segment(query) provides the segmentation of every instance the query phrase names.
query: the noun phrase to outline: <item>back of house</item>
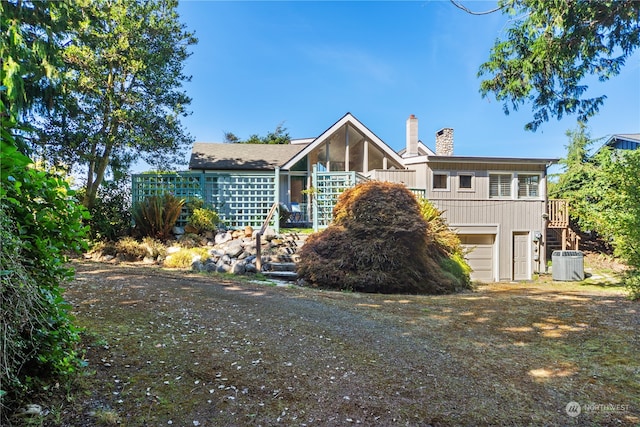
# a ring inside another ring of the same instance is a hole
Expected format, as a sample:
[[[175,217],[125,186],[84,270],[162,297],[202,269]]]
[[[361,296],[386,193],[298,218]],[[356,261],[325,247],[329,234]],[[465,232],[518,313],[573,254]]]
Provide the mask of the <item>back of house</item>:
[[[548,167],[559,159],[460,156],[454,154],[454,130],[446,128],[436,131],[434,151],[418,139],[418,120],[413,114],[406,121],[405,148],[396,152],[351,114],[347,113],[315,138],[295,139],[284,145],[264,145],[217,143],[194,143],[188,171],[167,176],[137,175],[133,178],[134,201],[162,191],[171,191],[182,198],[198,197],[214,208],[231,227],[260,226],[274,203],[296,214],[288,216],[290,225],[324,228],[330,223],[332,210],[341,192],[359,182],[372,179],[403,183],[419,197],[425,197],[443,212],[451,228],[456,230],[468,252],[467,259],[473,269],[472,279],[483,282],[531,280],[535,273],[544,270],[547,256],[546,233],[550,220],[546,188]]]

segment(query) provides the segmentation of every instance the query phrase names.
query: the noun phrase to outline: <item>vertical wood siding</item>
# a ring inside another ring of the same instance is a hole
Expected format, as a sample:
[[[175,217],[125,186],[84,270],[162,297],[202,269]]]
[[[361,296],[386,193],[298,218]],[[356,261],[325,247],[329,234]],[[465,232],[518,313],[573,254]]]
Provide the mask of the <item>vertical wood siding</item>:
[[[544,220],[542,216],[546,209],[544,200],[458,200],[436,199],[432,198],[431,200],[438,209],[445,211],[444,215],[451,226],[493,224],[498,225],[498,234],[497,238],[499,263],[499,280],[512,280],[512,246],[513,232],[527,232],[544,231]]]

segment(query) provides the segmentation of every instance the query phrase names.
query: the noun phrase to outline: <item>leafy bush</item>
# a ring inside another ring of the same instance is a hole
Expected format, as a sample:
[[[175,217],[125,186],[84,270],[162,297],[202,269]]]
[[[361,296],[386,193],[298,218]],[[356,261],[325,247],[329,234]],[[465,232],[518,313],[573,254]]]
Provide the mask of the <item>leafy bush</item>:
[[[207,240],[199,235],[191,233],[187,233],[182,236],[179,240],[179,246],[183,248],[195,248],[200,247],[206,244]]]
[[[200,209],[205,207],[205,204],[203,199],[199,196],[193,196],[188,199],[187,200],[185,204],[189,212],[193,212],[196,209]]]
[[[451,230],[443,216],[443,211],[438,210],[429,200],[422,198],[418,200],[421,214],[428,224],[429,228],[429,236],[435,244],[435,248],[443,253],[443,255],[462,254],[463,250],[459,238],[456,233]]]
[[[127,176],[121,180],[106,182],[99,187],[97,196],[95,202],[90,210],[91,217],[88,221],[91,238],[95,240],[104,240],[115,241],[121,237],[127,236],[131,230],[131,200],[130,187]],[[87,190],[83,189],[77,194],[81,200],[82,193]]]
[[[471,288],[471,281],[470,277],[471,269],[461,253],[457,252],[449,256],[442,257],[439,261],[440,266],[452,279],[456,281],[456,287],[462,289]]]
[[[455,262],[445,271],[439,264],[448,251],[436,244],[434,236],[430,234],[430,225],[422,216],[420,207],[414,195],[403,185],[371,181],[346,190],[340,197],[333,211],[334,223],[324,231],[310,236],[300,253],[301,259],[298,268],[299,275],[312,285],[327,288],[368,292],[393,293],[418,293],[439,294],[448,293],[468,288],[468,282],[454,275],[459,273]]]
[[[200,233],[209,231],[213,232],[216,230],[217,224],[221,221],[216,211],[210,209],[204,208],[194,208],[191,214],[188,218],[187,223],[189,225],[195,229]]]
[[[136,229],[141,236],[147,236],[164,240],[168,239],[172,229],[181,213],[185,200],[176,197],[169,193],[159,196],[151,196],[146,198],[133,206],[132,215],[134,219]]]
[[[203,260],[209,258],[210,254],[206,248],[190,248],[188,249],[181,249],[180,251],[170,254],[164,261],[164,266],[170,268],[190,268],[194,261],[199,259]]]
[[[157,240],[150,237],[144,237],[141,245],[146,251],[146,256],[156,259],[160,256],[166,256],[166,249],[165,245],[161,242]]]
[[[166,254],[166,248],[164,244],[158,240],[148,237],[143,238],[142,243],[131,237],[123,237],[116,242],[106,241],[95,242],[90,251],[90,254],[101,256],[117,256],[123,258],[128,261],[136,261],[141,260],[146,257],[150,257],[155,259]]]
[[[116,242],[115,247],[118,256],[123,258],[128,261],[135,261],[142,260],[148,254],[147,247],[131,237],[124,237]]]
[[[0,235],[2,247],[0,261],[2,333],[0,339],[2,385],[13,392],[9,400],[18,399],[20,390],[24,391],[29,379],[33,381],[46,381],[50,375],[61,376],[73,373],[79,363],[75,346],[79,340],[79,330],[74,327],[69,304],[63,299],[61,284],[73,277],[73,270],[67,266],[67,253],[74,251],[78,252],[86,248],[85,237],[88,229],[81,224],[89,217],[86,210],[78,203],[64,178],[35,168],[29,158],[18,151],[8,130],[14,126],[0,113],[3,117],[0,159]]]
[[[625,284],[626,288],[629,293],[628,298],[635,301],[640,300],[640,271],[636,270],[632,270],[632,271],[628,273],[627,277],[625,279]]]
[[[450,274],[461,288],[468,288],[471,283],[470,275],[471,269],[464,258],[464,249],[457,234],[450,229],[443,215],[444,212],[439,210],[427,199],[421,198],[418,201],[420,208],[420,212],[429,225],[428,231],[428,235],[431,241],[430,247],[442,256],[439,262],[440,267],[446,272]]]
[[[117,255],[116,243],[109,241],[98,241],[93,244],[88,252],[89,254],[93,254],[103,256],[108,255],[113,256]]]

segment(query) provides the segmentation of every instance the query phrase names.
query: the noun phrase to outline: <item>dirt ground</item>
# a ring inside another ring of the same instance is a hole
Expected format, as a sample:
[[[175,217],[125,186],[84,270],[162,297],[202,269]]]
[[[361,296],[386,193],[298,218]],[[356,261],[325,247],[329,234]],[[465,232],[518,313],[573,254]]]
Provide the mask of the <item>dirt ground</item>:
[[[331,292],[292,286],[279,286],[137,265],[117,265],[77,262],[77,279],[67,287],[66,295],[74,307],[77,323],[86,329],[85,348],[88,365],[76,390],[70,391],[61,406],[35,401],[48,409],[43,425],[87,426],[102,425],[150,426],[337,426],[357,424],[369,426],[552,425],[640,425],[640,303],[627,301],[621,288],[549,282],[486,285],[470,293],[442,296],[379,295]]]

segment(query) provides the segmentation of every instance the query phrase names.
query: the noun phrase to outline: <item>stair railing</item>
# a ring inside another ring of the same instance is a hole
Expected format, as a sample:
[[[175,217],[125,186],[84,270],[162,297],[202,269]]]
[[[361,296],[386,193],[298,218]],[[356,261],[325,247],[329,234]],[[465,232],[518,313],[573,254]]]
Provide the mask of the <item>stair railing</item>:
[[[568,227],[569,222],[568,201],[561,199],[553,199],[548,201],[547,207],[548,223],[547,227],[552,228],[564,228]]]
[[[274,202],[260,230],[256,234],[256,270],[261,273],[262,269],[261,244],[261,237],[265,232],[269,224],[274,213],[278,210],[279,204],[278,202]]]
[[[568,227],[567,229],[567,233],[565,242],[563,242],[563,246],[573,247],[573,250],[579,250],[579,242],[581,238],[572,228]]]

